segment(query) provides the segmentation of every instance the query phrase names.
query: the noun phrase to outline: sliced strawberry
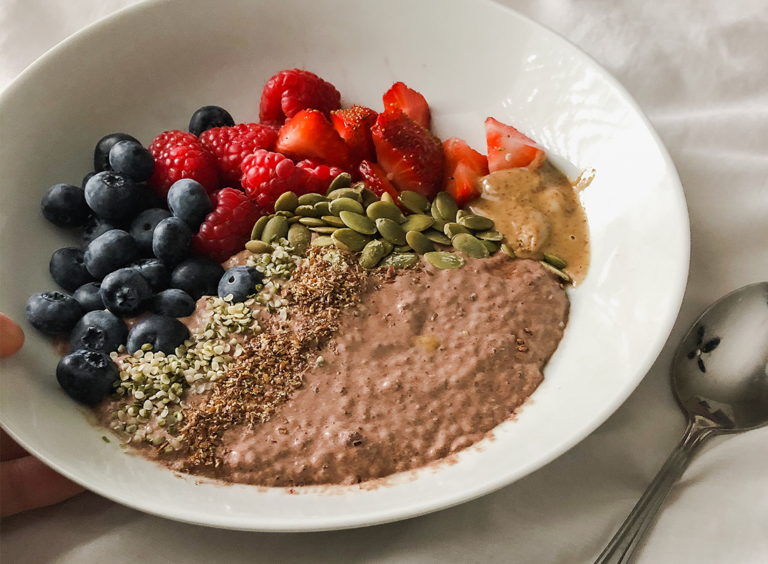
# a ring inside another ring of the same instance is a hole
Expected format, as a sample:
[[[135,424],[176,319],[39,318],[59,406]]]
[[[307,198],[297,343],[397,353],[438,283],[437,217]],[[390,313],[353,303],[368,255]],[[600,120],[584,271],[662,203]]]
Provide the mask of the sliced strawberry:
[[[445,154],[445,168],[442,189],[451,194],[461,207],[480,195],[479,181],[481,177],[489,174],[487,158],[467,145],[463,140],[453,137],[442,143]]]
[[[408,87],[402,82],[396,82],[383,96],[383,100],[385,112],[389,111],[393,107],[401,110],[409,117],[425,128],[429,130],[431,121],[431,112],[424,96],[416,91]]]
[[[374,163],[365,160],[360,163],[359,170],[368,188],[376,194],[380,198],[384,193],[388,193],[392,197],[395,202],[398,202],[399,191],[394,187],[388,179],[386,174],[381,167]]]
[[[546,157],[545,152],[532,140],[513,127],[499,122],[490,116],[485,122],[489,172],[506,169],[524,167],[538,168]]]
[[[421,126],[396,107],[387,112],[379,115],[372,131],[378,163],[398,191],[410,190],[418,193],[431,200],[438,190],[442,180],[444,163],[444,154],[440,140],[428,130]]]
[[[296,161],[307,159],[317,160],[329,166],[335,166],[347,171],[352,170],[349,148],[330,122],[318,110],[302,110],[286,121],[280,130],[274,150]]]
[[[358,165],[362,160],[375,161],[375,152],[371,132],[371,128],[375,123],[378,114],[373,110],[363,106],[353,105],[350,109],[331,111],[331,119],[333,126],[349,147],[351,158],[354,165]]]

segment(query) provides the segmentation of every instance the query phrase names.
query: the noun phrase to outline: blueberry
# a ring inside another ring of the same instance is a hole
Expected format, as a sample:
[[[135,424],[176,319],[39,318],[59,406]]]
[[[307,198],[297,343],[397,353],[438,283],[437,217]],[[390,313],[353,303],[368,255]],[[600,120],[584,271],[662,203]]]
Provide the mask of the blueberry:
[[[91,407],[95,406],[114,391],[114,385],[119,379],[119,368],[107,353],[83,350],[79,350],[62,357],[56,369],[56,378],[63,389],[73,400]]]
[[[84,260],[88,272],[96,278],[100,279],[112,272],[132,262],[138,256],[138,247],[133,237],[123,230],[113,229],[98,237],[89,244],[84,254]]]
[[[197,136],[201,134],[205,131],[216,127],[229,126],[235,126],[234,121],[231,115],[227,111],[220,107],[212,105],[202,107],[193,114],[189,124],[189,132]]]
[[[120,345],[127,344],[128,328],[124,321],[108,311],[99,310],[86,313],[75,326],[70,337],[70,346],[73,351],[83,349],[109,353],[117,350]]]
[[[48,189],[41,202],[41,209],[44,217],[56,226],[65,228],[81,226],[85,224],[90,213],[83,189],[70,184],[56,184]]]
[[[128,351],[132,354],[146,344],[150,344],[152,352],[162,352],[167,355],[175,353],[176,348],[183,344],[190,336],[189,331],[186,326],[175,318],[163,315],[151,315],[139,320],[129,333],[127,343]]]
[[[137,271],[131,268],[122,268],[107,275],[101,283],[100,295],[106,308],[114,314],[120,317],[130,317],[135,316],[142,312],[148,304],[148,300],[152,297],[152,290],[147,280]]]
[[[38,330],[47,335],[55,335],[65,333],[71,330],[82,316],[84,312],[82,307],[72,296],[56,291],[34,293],[28,300],[26,308],[26,317],[30,324]]]
[[[99,172],[111,169],[109,161],[109,154],[113,146],[120,141],[132,141],[138,143],[140,142],[130,135],[123,133],[112,133],[101,138],[96,145],[94,153],[94,168],[96,172]]]
[[[85,198],[88,205],[99,217],[107,219],[119,219],[132,216],[138,206],[141,193],[134,181],[124,175],[109,171],[104,171],[93,176],[87,183],[85,187]]]
[[[157,226],[154,231],[152,247],[155,257],[171,265],[179,263],[187,257],[189,253],[189,247],[193,233],[184,221],[175,217],[171,217],[161,221]]]
[[[150,308],[153,313],[164,315],[176,318],[190,316],[195,311],[196,303],[189,294],[176,288],[164,290],[153,297],[152,304]]]
[[[167,202],[148,186],[145,182],[135,184],[139,194],[135,211],[138,212],[153,208],[167,209]]]
[[[90,282],[81,286],[74,292],[73,296],[80,304],[85,312],[104,309],[104,305],[100,295],[100,283],[96,282]]]
[[[128,176],[137,182],[147,181],[152,175],[155,167],[154,158],[147,149],[137,142],[127,140],[117,142],[111,149],[109,153],[109,162],[111,167],[114,171]]]
[[[256,293],[255,285],[263,283],[263,275],[254,268],[247,266],[235,266],[226,271],[220,280],[218,287],[218,296],[222,298],[232,295],[232,302],[242,302],[246,300],[248,296]]]
[[[206,217],[213,209],[210,198],[202,185],[191,179],[181,179],[173,184],[168,193],[167,199],[168,207],[173,215],[185,221],[190,228],[194,230],[198,229]]]
[[[94,215],[92,215],[88,220],[84,226],[81,238],[81,245],[85,248],[94,240],[108,231],[119,228],[115,224],[107,220],[101,219]]]
[[[84,284],[94,280],[93,276],[87,270],[84,263],[84,253],[81,249],[74,247],[67,247],[56,250],[51,257],[49,264],[49,271],[52,277],[57,284],[66,290],[72,292]]]
[[[82,181],[81,184],[83,191],[87,183],[96,173],[95,171],[91,171],[84,176]]]
[[[171,287],[180,289],[186,291],[195,301],[205,295],[217,295],[217,289],[219,281],[224,274],[224,269],[220,264],[207,257],[193,257],[184,261],[175,268],[171,277]]]
[[[147,279],[153,292],[159,292],[167,288],[170,285],[171,271],[167,265],[160,260],[155,258],[149,258],[145,259],[141,259],[127,266],[136,270]]]
[[[166,210],[155,208],[151,208],[140,213],[135,217],[130,226],[129,232],[136,241],[140,250],[147,254],[152,254],[153,236],[156,227],[162,220],[171,217],[171,213]]]

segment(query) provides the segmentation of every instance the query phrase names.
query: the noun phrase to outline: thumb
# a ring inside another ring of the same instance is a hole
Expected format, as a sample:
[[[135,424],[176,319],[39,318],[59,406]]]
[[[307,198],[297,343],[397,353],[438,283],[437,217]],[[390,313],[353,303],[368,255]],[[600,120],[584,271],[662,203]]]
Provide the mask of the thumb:
[[[28,510],[57,503],[83,491],[83,488],[60,475],[32,456],[27,456],[0,463],[0,516],[4,517]]]

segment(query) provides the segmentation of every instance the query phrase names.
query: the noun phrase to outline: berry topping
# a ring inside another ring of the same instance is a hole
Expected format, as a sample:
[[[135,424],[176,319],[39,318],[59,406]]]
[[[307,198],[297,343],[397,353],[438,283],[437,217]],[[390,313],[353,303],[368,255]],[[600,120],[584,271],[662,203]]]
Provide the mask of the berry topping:
[[[459,207],[463,207],[470,201],[478,197],[481,193],[480,184],[481,177],[488,174],[488,161],[486,157],[468,146],[466,142],[456,137],[452,137],[443,143],[445,158],[445,166],[442,189],[453,196]]]
[[[169,211],[158,208],[151,208],[138,214],[131,223],[129,230],[130,235],[134,238],[138,245],[140,251],[146,254],[151,254],[152,250],[153,234],[158,224],[163,220],[172,216]]]
[[[296,161],[307,159],[317,160],[329,166],[336,166],[345,170],[351,170],[352,166],[349,148],[342,138],[325,116],[317,110],[303,110],[287,120],[280,130],[275,147],[275,151],[283,154]]]
[[[149,180],[149,184],[156,193],[165,200],[169,188],[177,181],[183,178],[190,178],[199,182],[209,194],[218,188],[218,171],[216,157],[202,145],[197,137],[189,133],[174,130],[162,133],[150,144],[149,149],[155,161],[155,172]]]
[[[96,145],[94,152],[94,168],[95,172],[99,172],[112,169],[109,162],[109,154],[113,146],[119,142],[124,141],[132,141],[139,144],[139,141],[132,136],[124,133],[112,133],[101,138]]]
[[[185,325],[173,317],[161,315],[151,315],[140,320],[131,330],[128,336],[127,347],[131,354],[141,349],[144,344],[151,344],[151,352],[162,352],[167,355],[174,354],[177,347],[183,344],[190,336],[189,331]]]
[[[90,282],[81,286],[74,292],[73,296],[80,304],[85,312],[104,309],[104,305],[100,295],[100,282]]]
[[[393,186],[380,166],[374,163],[367,161],[363,161],[359,167],[359,172],[365,180],[366,186],[380,198],[384,193],[388,193],[392,197],[395,202],[398,202],[399,191]]]
[[[81,286],[94,280],[93,276],[87,270],[84,263],[84,253],[81,249],[74,247],[67,247],[59,249],[53,253],[49,263],[49,272],[56,283],[67,291],[73,292]]]
[[[234,254],[244,249],[245,244],[249,239],[252,228],[256,220],[263,215],[262,209],[242,192],[231,188],[225,188],[218,192],[216,196],[217,203],[213,212],[207,216],[200,228],[199,233],[193,237],[192,246],[196,253],[206,255],[218,262],[222,262]]]
[[[85,224],[91,212],[86,202],[84,190],[76,186],[68,184],[54,184],[46,193],[41,202],[41,209],[44,217],[50,222],[59,227],[76,227]]]
[[[162,261],[156,258],[147,258],[131,263],[128,267],[138,271],[148,282],[153,292],[159,292],[167,288],[170,285],[171,271],[167,265]]]
[[[245,301],[249,295],[256,293],[255,285],[263,283],[263,275],[254,268],[247,266],[235,266],[226,271],[222,277],[218,285],[218,296],[224,299],[228,299],[236,303]]]
[[[197,182],[191,179],[183,179],[174,183],[171,187],[168,193],[167,201],[169,209],[173,215],[185,221],[190,228],[196,231],[205,218],[213,209],[211,199],[202,186]]]
[[[102,282],[100,292],[105,307],[112,313],[120,317],[131,317],[137,315],[146,309],[147,302],[152,296],[152,291],[148,282],[137,270],[130,268],[122,268],[107,275]]]
[[[84,191],[87,204],[99,217],[106,219],[119,219],[131,216],[137,209],[141,192],[133,180],[124,175],[109,171],[104,171],[93,176],[87,183]]]
[[[281,126],[286,118],[290,118],[302,110],[309,109],[317,109],[327,117],[331,111],[341,108],[341,99],[340,94],[336,88],[313,73],[298,69],[291,69],[279,72],[268,80],[263,90],[260,105],[260,122],[268,124]]]
[[[535,168],[541,165],[545,158],[545,152],[532,140],[513,127],[499,122],[490,116],[485,122],[488,160],[488,167],[491,172],[506,169],[524,167],[531,167]]]
[[[43,333],[49,335],[55,335],[65,333],[71,330],[83,314],[83,309],[72,296],[56,291],[34,293],[27,302],[26,311],[27,319],[32,326]]]
[[[114,171],[128,176],[137,182],[142,182],[148,180],[152,175],[154,171],[155,165],[153,156],[140,143],[133,141],[127,140],[116,143],[109,152],[109,162],[111,167]]]
[[[188,294],[182,290],[173,288],[162,291],[154,296],[152,302],[150,309],[153,313],[177,318],[190,316],[194,313],[196,304],[195,300]]]
[[[119,346],[125,344],[128,336],[128,328],[124,321],[108,311],[99,310],[86,313],[75,326],[70,337],[70,345],[73,351],[83,349],[108,353],[117,350]]]
[[[233,187],[239,186],[241,174],[241,163],[244,158],[259,149],[269,149],[277,139],[277,129],[267,125],[251,123],[247,124],[241,124],[231,127],[218,127],[207,131],[201,135],[200,140],[203,145],[216,156],[222,181]]]
[[[86,249],[84,255],[85,265],[89,273],[97,279],[101,279],[110,273],[132,262],[138,254],[138,247],[136,241],[127,232],[117,229],[108,231],[91,242]]]
[[[325,194],[332,181],[340,174],[344,171],[336,167],[330,167],[316,162],[312,160],[304,160],[297,163],[295,166],[306,171],[312,176],[306,182],[304,193],[312,192],[320,194]]]
[[[179,264],[174,270],[171,277],[171,286],[184,291],[196,301],[203,296],[217,295],[217,286],[224,273],[224,268],[217,262],[206,256],[199,256],[190,258]]]
[[[218,106],[211,105],[202,107],[193,114],[190,120],[188,128],[189,132],[196,136],[200,136],[204,132],[213,128],[232,126],[234,125],[234,120],[230,114],[224,109]]]
[[[81,240],[81,246],[86,247],[94,240],[108,231],[118,228],[111,221],[99,218],[93,214],[87,221],[83,228]]]
[[[84,350],[78,350],[65,356],[60,360],[56,369],[56,377],[63,390],[74,400],[88,406],[95,406],[111,393],[114,389],[114,383],[119,380],[119,368],[107,353]]]
[[[242,164],[242,184],[249,198],[254,201],[263,209],[271,212],[274,208],[274,203],[281,194],[288,191],[292,191],[298,195],[307,193],[307,184],[312,182],[309,171],[301,167],[297,167],[291,159],[281,154],[258,149],[253,155],[246,156]]]
[[[354,165],[358,165],[362,160],[375,161],[375,152],[371,132],[371,128],[375,122],[378,114],[373,110],[362,106],[354,105],[350,108],[331,112],[331,121],[335,129],[349,147],[351,159]]]
[[[171,217],[161,220],[154,231],[152,245],[154,256],[169,265],[174,265],[185,259],[189,254],[189,247],[192,236],[192,232],[186,223],[182,219],[175,217]]]
[[[431,122],[431,112],[424,96],[416,91],[408,87],[402,82],[396,82],[383,96],[383,100],[385,112],[395,109],[401,110],[409,117],[424,128],[429,129]]]

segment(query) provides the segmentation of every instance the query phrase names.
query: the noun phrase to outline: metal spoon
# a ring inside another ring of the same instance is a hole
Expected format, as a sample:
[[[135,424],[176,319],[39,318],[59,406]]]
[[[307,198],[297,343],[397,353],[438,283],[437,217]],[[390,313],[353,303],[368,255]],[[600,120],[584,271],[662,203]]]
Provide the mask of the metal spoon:
[[[673,363],[672,382],[678,401],[688,418],[687,428],[682,439],[618,531],[594,564],[627,564],[641,538],[653,520],[672,486],[685,469],[704,440],[718,434],[748,431],[768,423],[768,281],[743,287],[725,296],[708,308],[693,325],[677,350]]]

